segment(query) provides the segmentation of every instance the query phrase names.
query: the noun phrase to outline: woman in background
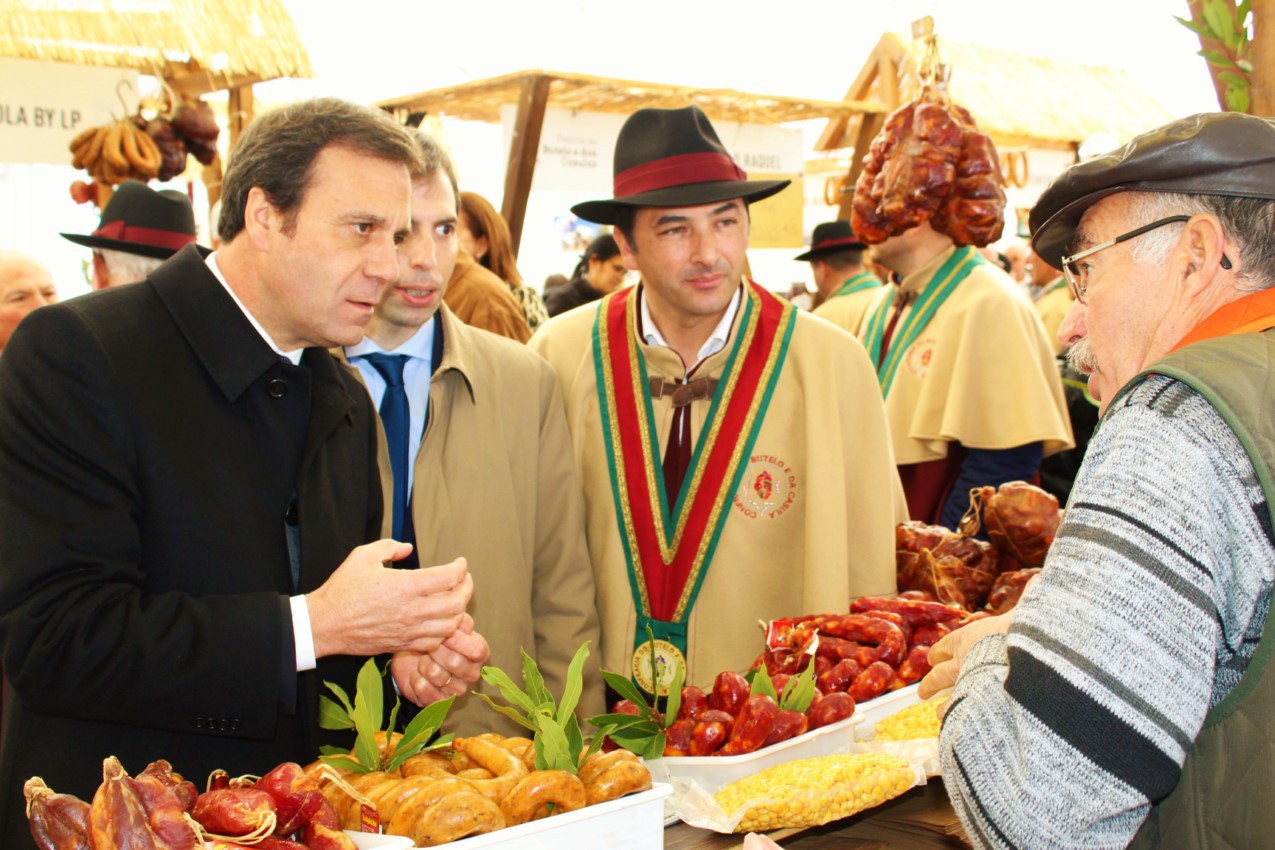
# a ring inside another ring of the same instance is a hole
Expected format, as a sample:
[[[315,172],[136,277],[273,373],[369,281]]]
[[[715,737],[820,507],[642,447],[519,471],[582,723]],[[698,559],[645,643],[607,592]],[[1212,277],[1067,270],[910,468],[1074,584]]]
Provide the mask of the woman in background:
[[[592,302],[617,289],[624,283],[628,270],[612,235],[605,233],[595,238],[586,249],[574,271],[571,280],[565,285],[554,288],[546,293],[545,304],[551,317],[581,305]]]
[[[506,222],[496,209],[482,196],[474,192],[462,191],[460,195],[460,217],[457,235],[460,247],[504,281],[522,308],[528,326],[533,333],[540,324],[548,318],[544,303],[539,293],[524,284],[516,266],[511,234]]]

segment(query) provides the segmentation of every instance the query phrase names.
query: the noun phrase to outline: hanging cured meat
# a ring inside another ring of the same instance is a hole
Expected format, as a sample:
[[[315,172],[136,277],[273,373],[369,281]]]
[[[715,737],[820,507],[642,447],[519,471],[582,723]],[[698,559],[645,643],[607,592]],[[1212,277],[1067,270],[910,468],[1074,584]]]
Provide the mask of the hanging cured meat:
[[[928,91],[897,109],[888,119],[864,159],[864,166],[856,185],[851,217],[853,231],[864,241],[874,245],[927,221],[961,245],[984,246],[998,239],[1003,231],[1005,198],[998,156],[989,137],[977,129],[974,119],[965,108],[944,103],[936,93]]]
[[[932,19],[914,22],[913,38],[923,39],[926,48],[917,73],[922,85],[917,95],[892,113],[862,159],[864,167],[857,180],[851,211],[852,230],[864,241],[875,245],[929,221],[934,229],[951,237],[958,246],[985,246],[1001,237],[1005,199],[998,155],[989,137],[978,129],[968,110],[951,103],[946,90],[950,68],[940,63]]]

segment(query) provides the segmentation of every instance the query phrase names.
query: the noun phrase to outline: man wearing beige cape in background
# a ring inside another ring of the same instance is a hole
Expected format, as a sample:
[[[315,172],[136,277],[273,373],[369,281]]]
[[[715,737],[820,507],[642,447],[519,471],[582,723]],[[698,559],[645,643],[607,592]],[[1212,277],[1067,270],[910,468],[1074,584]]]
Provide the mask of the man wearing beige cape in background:
[[[912,519],[955,529],[970,502],[970,489],[1017,480],[1037,482],[1041,458],[1074,445],[1054,350],[1037,315],[1010,275],[982,258],[976,246],[987,245],[1001,236],[1005,201],[992,142],[972,127],[965,127],[961,157],[986,157],[987,174],[973,167],[981,182],[968,177],[927,188],[928,197],[899,204],[898,191],[873,178],[873,165],[883,173],[897,159],[908,160],[907,149],[889,121],[873,146],[885,159],[868,164],[856,187],[851,224],[860,239],[872,245],[875,260],[899,276],[899,283],[885,286],[865,315],[858,334],[877,369],[892,432],[894,451]]]

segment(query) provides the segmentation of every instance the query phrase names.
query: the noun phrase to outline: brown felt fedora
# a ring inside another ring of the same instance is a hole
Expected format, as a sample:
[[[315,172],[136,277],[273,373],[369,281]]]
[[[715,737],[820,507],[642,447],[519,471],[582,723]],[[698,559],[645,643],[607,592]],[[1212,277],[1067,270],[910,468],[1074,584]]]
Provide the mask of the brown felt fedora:
[[[1049,185],[1030,212],[1033,249],[1046,263],[1058,270],[1084,213],[1101,199],[1121,191],[1140,191],[1228,196],[1275,200],[1275,120],[1234,112],[1199,114],[1180,119],[1138,136],[1121,148],[1071,167]]]
[[[631,115],[620,130],[615,148],[613,186],[614,198],[580,203],[571,208],[573,213],[586,220],[601,224],[616,224],[616,215],[622,208],[691,206],[741,198],[748,203],[774,195],[790,184],[790,180],[748,181],[746,172],[729,156],[704,112],[697,105],[676,109],[641,109]]]
[[[175,190],[156,191],[140,181],[127,180],[120,183],[103,209],[98,228],[89,235],[61,233],[70,241],[96,249],[112,250],[161,259],[166,259],[196,238],[195,219],[192,204],[185,194]]]

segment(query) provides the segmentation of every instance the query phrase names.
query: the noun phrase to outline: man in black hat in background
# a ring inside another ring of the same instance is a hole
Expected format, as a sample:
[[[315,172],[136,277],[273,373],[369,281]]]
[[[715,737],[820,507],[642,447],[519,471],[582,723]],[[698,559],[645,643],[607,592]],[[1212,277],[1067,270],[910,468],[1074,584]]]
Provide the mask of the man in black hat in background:
[[[70,241],[93,248],[92,283],[94,289],[135,282],[143,279],[184,246],[195,241],[196,229],[193,207],[187,196],[176,190],[155,190],[140,181],[126,180],[117,187],[102,211],[99,226],[92,234],[60,234]]]
[[[638,110],[625,122],[615,146],[614,198],[573,206],[580,218],[611,225],[626,266],[640,273],[641,283],[549,320],[530,341],[559,373],[586,494],[588,539],[598,589],[604,668],[629,674],[649,692],[653,687],[646,626],[650,626],[667,675],[684,659],[688,682],[709,682],[723,670],[744,670],[756,658],[756,621],[845,608],[854,596],[894,591],[894,525],[906,518],[876,378],[860,343],[833,325],[804,314],[744,276],[750,204],[780,192],[789,181],[748,181],[700,108]]]
[[[1031,213],[1034,251],[1065,275],[1076,299],[1059,333],[1101,407],[1101,424],[1093,436],[1045,566],[1011,614],[971,624],[933,647],[930,658],[940,663],[922,684],[922,696],[955,684],[940,740],[943,778],[967,831],[978,847],[1266,847],[1275,831],[1269,791],[1275,784],[1275,634],[1268,621],[1275,564],[1270,505],[1275,497],[1275,389],[1271,382],[1275,332],[1275,121],[1236,113],[1208,113],[1179,120],[1134,139],[1125,147],[1068,169],[1042,195]]]
[[[812,235],[811,248],[793,259],[809,262],[817,290],[813,312],[856,336],[864,313],[882,284],[867,263],[868,246],[856,237],[848,221],[838,220],[817,225]]]

